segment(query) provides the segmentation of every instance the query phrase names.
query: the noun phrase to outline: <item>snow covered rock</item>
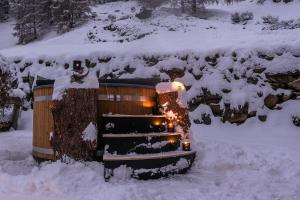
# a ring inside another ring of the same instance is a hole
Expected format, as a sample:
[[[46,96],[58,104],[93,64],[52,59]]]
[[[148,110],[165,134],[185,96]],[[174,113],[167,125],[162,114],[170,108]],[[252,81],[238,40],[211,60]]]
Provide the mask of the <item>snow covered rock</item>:
[[[300,79],[298,79],[296,80],[289,84],[292,86],[292,87],[299,91],[300,89]]]

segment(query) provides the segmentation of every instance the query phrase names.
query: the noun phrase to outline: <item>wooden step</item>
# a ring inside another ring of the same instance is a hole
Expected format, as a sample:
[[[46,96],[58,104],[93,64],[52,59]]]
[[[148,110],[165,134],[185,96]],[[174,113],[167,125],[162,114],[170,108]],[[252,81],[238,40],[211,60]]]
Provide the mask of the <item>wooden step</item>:
[[[103,134],[103,139],[105,146],[105,151],[111,154],[117,154],[122,155],[130,153],[144,154],[153,153],[167,152],[177,150],[180,146],[181,133],[135,133],[133,134]]]
[[[139,133],[160,132],[164,132],[166,128],[166,116],[164,115],[121,115],[117,114],[113,115],[108,114],[104,114],[100,120],[99,123],[100,130],[104,133],[110,133],[114,134],[123,133],[133,133],[137,132]]]
[[[196,155],[196,151],[171,151],[173,152],[168,152],[152,154],[138,155],[124,155],[122,156],[118,155],[104,154],[103,159],[105,170],[105,179],[108,180],[112,176],[115,169],[123,165],[127,167],[132,171],[132,177],[140,179],[147,179],[158,178],[163,176],[167,176],[171,174],[180,173],[185,173],[191,166],[194,160]]]

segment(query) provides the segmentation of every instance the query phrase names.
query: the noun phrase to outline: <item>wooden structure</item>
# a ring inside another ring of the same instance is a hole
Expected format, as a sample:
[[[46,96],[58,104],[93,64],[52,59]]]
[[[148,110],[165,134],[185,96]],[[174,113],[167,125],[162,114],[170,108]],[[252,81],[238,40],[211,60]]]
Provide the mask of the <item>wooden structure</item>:
[[[132,176],[143,179],[155,178],[175,173],[184,173],[192,164],[195,157],[195,151],[185,151],[181,150],[181,134],[167,128],[168,121],[165,116],[160,114],[158,109],[159,105],[158,98],[155,87],[158,81],[146,79],[123,79],[119,80],[99,80],[99,87],[96,92],[97,104],[98,143],[97,147],[96,160],[104,162],[105,170],[105,178],[109,179],[113,174],[114,169],[122,165],[125,165],[132,170]],[[45,86],[42,81],[34,90],[34,120],[33,143],[33,157],[39,161],[42,160],[54,160],[54,153],[50,141],[54,125],[51,110],[52,88],[51,81],[47,81]],[[178,163],[181,162],[179,167]],[[183,160],[185,164],[182,164]]]
[[[114,83],[104,83],[99,86],[98,92],[98,113],[100,118],[104,114],[121,114],[136,115],[153,114],[153,109],[157,106],[156,97],[156,93],[154,88],[144,85],[134,85]]]
[[[51,145],[50,140],[54,128],[52,112],[51,111],[52,101],[53,85],[45,85],[43,86],[39,86],[34,89],[34,100],[33,107],[34,111],[33,116],[33,153],[32,151],[33,157],[39,160],[54,160],[54,154],[53,149]]]

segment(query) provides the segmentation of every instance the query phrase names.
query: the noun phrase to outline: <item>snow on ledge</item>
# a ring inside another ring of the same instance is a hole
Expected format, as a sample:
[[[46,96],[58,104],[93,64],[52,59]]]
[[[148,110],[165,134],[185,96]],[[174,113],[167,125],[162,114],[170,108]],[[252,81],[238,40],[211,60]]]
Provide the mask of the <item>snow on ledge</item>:
[[[182,83],[178,82],[174,81],[176,82],[162,82],[156,85],[156,92],[159,94],[171,92],[183,92],[185,91],[185,87]]]
[[[64,92],[65,94],[66,89],[75,88],[88,88],[90,89],[95,88],[99,88],[99,83],[97,78],[93,76],[89,75],[88,76],[84,78],[82,83],[72,82],[71,81],[71,77],[69,76],[62,76],[56,79],[54,85],[54,89],[52,97],[53,100],[62,100],[63,98]]]

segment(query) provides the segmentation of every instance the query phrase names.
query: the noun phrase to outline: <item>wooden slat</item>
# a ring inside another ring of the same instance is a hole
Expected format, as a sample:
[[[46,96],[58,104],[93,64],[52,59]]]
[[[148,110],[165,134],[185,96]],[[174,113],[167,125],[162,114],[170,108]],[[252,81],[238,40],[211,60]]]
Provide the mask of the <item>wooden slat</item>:
[[[161,159],[165,159],[173,157],[180,157],[194,154],[197,152],[193,151],[173,151],[171,152],[166,152],[151,154],[145,154],[139,155],[141,154],[135,155],[120,155],[104,154],[103,160],[106,161],[116,161],[123,160],[121,161],[134,160],[146,160]]]
[[[140,114],[152,114],[152,107],[145,107],[143,103],[144,102],[134,101],[98,101],[98,112],[101,118],[102,113],[103,114],[111,113],[114,114],[131,114],[135,115]],[[142,96],[144,96],[149,97],[153,99],[156,97],[156,93],[154,88],[132,87],[107,87],[103,86],[98,89],[98,94],[102,94],[107,95],[105,94],[120,95]],[[152,103],[154,107],[155,106],[155,102],[150,102]]]
[[[33,146],[34,146],[42,148],[52,148],[49,138],[50,134],[53,130],[53,121],[52,114],[50,109],[51,105],[51,101],[40,101],[38,102],[34,102],[33,124]],[[54,89],[50,88],[39,88],[35,90],[34,91],[34,97],[43,96],[51,96]],[[33,152],[33,156],[43,159],[47,159],[54,160],[53,156],[37,152]]]

